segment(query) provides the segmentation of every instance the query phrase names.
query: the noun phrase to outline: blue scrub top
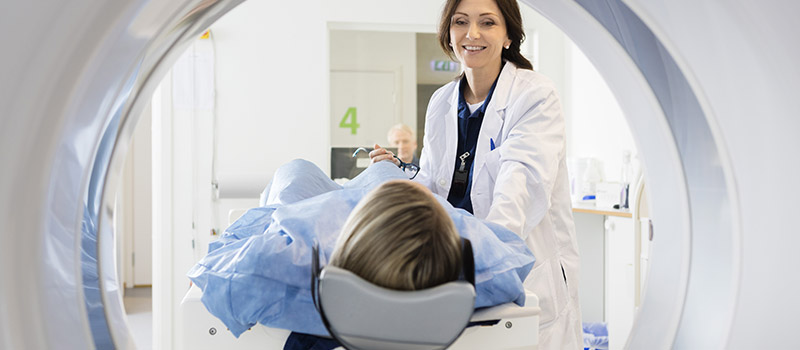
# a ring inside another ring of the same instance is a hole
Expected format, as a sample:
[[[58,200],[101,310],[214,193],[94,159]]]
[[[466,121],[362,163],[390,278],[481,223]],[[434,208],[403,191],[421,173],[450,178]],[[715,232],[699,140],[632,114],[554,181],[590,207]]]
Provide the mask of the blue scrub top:
[[[460,86],[458,108],[458,141],[453,179],[447,199],[454,207],[461,208],[473,214],[473,209],[470,196],[472,181],[472,172],[477,143],[484,114],[493,94],[497,82],[497,78],[490,89],[489,93],[481,106],[470,114],[468,105],[464,97],[464,89],[467,85],[466,77],[463,77]],[[458,172],[462,162],[459,157],[467,151],[471,154],[465,160],[465,169],[467,172],[467,181],[466,186],[452,186],[456,183],[456,179],[459,175]]]

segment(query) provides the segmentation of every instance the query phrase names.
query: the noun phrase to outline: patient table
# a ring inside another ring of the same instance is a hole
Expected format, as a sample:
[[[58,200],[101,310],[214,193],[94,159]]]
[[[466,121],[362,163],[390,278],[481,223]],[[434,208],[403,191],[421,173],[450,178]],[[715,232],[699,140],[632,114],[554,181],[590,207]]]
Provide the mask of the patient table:
[[[538,297],[529,291],[526,295],[526,305],[521,307],[513,303],[504,304],[475,311],[471,319],[472,323],[477,325],[466,328],[462,334],[449,349],[537,349],[538,340],[539,312]],[[229,332],[221,321],[209,313],[201,301],[202,291],[196,286],[191,286],[180,305],[180,320],[178,344],[183,348],[195,350],[212,349],[282,349],[291,331],[258,325],[245,332],[237,339]]]

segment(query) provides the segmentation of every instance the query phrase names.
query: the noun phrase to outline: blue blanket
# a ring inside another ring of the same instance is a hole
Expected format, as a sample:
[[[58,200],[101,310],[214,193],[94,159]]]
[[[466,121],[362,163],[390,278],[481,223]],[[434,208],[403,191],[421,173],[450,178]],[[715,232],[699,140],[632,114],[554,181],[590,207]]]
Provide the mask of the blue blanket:
[[[390,162],[381,162],[373,165],[343,186],[336,184],[311,162],[295,160],[279,168],[263,196],[264,206],[251,209],[229,227],[221,238],[209,244],[209,253],[189,271],[188,276],[203,291],[202,302],[211,313],[223,321],[236,337],[257,323],[272,327],[325,336],[327,332],[312,302],[310,291],[311,248],[315,240],[319,242],[323,257],[320,263],[325,264],[331,255],[340,230],[349,214],[363,196],[381,183],[393,179],[406,179],[404,173]],[[498,225],[477,219],[464,210],[453,208],[444,198],[436,197],[452,218],[460,235],[471,240],[474,251],[476,279],[476,308],[492,306],[513,301],[523,306],[525,294],[522,283],[532,267],[535,259],[523,241],[512,232]]]

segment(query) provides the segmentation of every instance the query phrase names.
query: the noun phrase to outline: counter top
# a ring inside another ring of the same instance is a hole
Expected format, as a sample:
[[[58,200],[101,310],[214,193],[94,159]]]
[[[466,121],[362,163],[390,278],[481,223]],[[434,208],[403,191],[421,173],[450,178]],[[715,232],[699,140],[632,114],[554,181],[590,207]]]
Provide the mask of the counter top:
[[[599,208],[597,208],[594,204],[578,203],[572,203],[572,209],[573,213],[585,213],[621,217],[632,218],[632,212],[628,209]]]

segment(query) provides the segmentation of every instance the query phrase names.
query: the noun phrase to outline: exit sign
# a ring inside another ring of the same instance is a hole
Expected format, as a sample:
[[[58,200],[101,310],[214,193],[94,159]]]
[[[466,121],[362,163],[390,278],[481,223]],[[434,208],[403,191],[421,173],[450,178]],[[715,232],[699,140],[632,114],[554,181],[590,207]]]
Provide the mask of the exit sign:
[[[443,60],[432,60],[431,63],[431,68],[433,71],[450,72],[455,72],[459,70],[459,63],[451,61]]]

